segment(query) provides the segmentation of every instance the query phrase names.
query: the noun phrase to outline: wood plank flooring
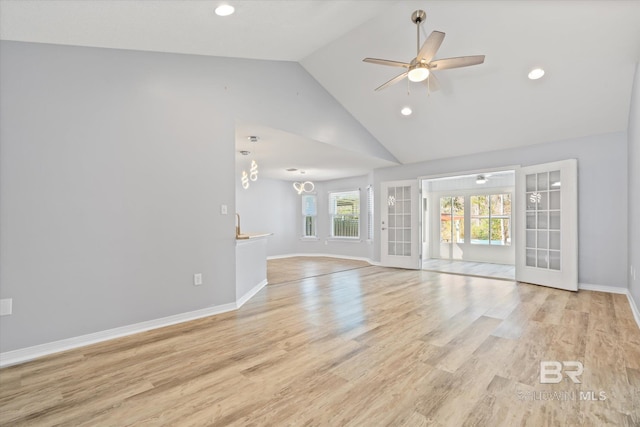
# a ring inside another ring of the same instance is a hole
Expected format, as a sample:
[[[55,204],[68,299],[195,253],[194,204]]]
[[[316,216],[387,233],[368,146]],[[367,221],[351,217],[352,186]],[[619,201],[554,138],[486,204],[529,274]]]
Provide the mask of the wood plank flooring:
[[[502,264],[474,262],[469,261],[442,259],[431,258],[422,261],[422,269],[437,272],[469,275],[503,279],[515,280],[515,266]]]
[[[270,274],[280,274],[280,282],[267,286],[239,310],[81,348],[0,370],[0,425],[137,426],[245,426],[280,425],[303,426],[549,426],[582,425],[640,426],[640,334],[625,296],[587,291],[573,293],[509,281],[396,269],[311,259],[270,261]],[[545,360],[580,361],[585,365],[580,385],[566,379],[558,384],[539,384],[539,365]],[[293,273],[306,270],[296,263],[307,263],[307,279]]]

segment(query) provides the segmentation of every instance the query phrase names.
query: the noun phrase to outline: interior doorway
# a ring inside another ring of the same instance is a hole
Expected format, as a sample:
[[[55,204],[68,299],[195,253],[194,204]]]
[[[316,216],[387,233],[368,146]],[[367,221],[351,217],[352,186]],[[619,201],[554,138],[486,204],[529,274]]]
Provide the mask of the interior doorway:
[[[422,210],[422,268],[428,270],[514,280],[516,255],[514,219],[514,198],[516,181],[515,168],[506,168],[502,170],[477,171],[451,176],[425,177],[421,178]]]

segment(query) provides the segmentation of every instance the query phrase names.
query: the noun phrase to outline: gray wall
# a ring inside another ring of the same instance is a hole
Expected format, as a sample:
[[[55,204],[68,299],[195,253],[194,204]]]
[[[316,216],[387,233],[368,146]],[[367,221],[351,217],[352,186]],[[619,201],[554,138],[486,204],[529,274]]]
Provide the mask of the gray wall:
[[[640,227],[639,223],[640,219],[640,63],[636,67],[631,103],[628,133],[628,238],[629,245],[628,246],[629,265],[635,269],[635,279],[629,276],[629,289],[636,306],[640,308]]]
[[[366,242],[366,229],[367,225],[366,212],[367,201],[366,194],[366,189],[370,182],[370,176],[364,176],[319,182],[315,184],[315,192],[317,196],[317,230],[318,240],[301,240],[302,223],[301,202],[299,196],[296,203],[297,219],[296,229],[299,230],[292,249],[294,253],[309,254],[321,253],[342,256],[371,259],[373,254],[373,242]],[[328,192],[352,191],[360,188],[360,210],[361,214],[360,227],[360,239],[351,241],[330,238],[330,221],[328,205]]]
[[[393,157],[297,63],[249,60],[25,43],[0,42],[0,107],[2,126],[0,130],[0,298],[13,298],[13,315],[0,318],[0,351],[4,352],[226,303],[235,300],[235,205],[234,140],[236,119],[260,123],[356,151],[374,153],[393,161]],[[204,285],[195,288],[191,283],[195,272],[203,273]],[[220,215],[221,204],[228,205],[229,215]]]
[[[291,249],[295,242],[300,236],[295,225],[298,220],[295,207],[299,204],[299,197],[290,182],[259,177],[256,182],[251,182],[248,189],[243,189],[238,178],[236,181],[236,211],[241,215],[241,232],[260,233],[267,232],[274,234],[267,239],[267,256],[274,256],[291,253]],[[241,176],[238,171],[236,177]]]
[[[627,287],[627,199],[627,133],[612,133],[530,146],[522,148],[505,150],[374,170],[375,189],[379,189],[380,183],[388,180],[411,179],[421,176],[470,171],[485,168],[496,168],[513,165],[525,166],[572,158],[578,159],[579,225],[579,282],[583,284],[620,287]],[[375,260],[380,260],[380,248],[375,246]],[[375,227],[377,241],[379,238],[379,227]]]

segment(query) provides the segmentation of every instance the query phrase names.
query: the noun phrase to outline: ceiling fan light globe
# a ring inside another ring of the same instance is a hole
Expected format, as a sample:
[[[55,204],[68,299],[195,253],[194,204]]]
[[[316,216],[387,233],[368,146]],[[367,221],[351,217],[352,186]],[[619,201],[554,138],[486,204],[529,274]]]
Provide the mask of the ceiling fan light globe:
[[[408,72],[408,79],[413,82],[421,82],[427,79],[430,73],[428,69],[424,67],[415,67]]]

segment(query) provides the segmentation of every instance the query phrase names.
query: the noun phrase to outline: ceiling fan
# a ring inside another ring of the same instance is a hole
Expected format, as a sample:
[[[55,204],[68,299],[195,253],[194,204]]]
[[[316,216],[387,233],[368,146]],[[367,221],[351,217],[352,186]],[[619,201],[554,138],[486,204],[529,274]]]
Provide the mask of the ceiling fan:
[[[439,89],[439,85],[432,71],[463,67],[482,64],[485,57],[484,55],[476,55],[433,60],[436,53],[444,39],[445,33],[438,31],[433,31],[427,38],[421,48],[420,45],[420,23],[424,21],[426,17],[426,13],[422,10],[415,10],[411,16],[411,21],[416,24],[417,32],[417,55],[409,63],[373,58],[366,58],[362,61],[376,64],[406,68],[407,70],[378,87],[375,91],[381,90],[398,82],[406,77],[413,82],[420,82],[425,81],[429,90],[434,91]]]

